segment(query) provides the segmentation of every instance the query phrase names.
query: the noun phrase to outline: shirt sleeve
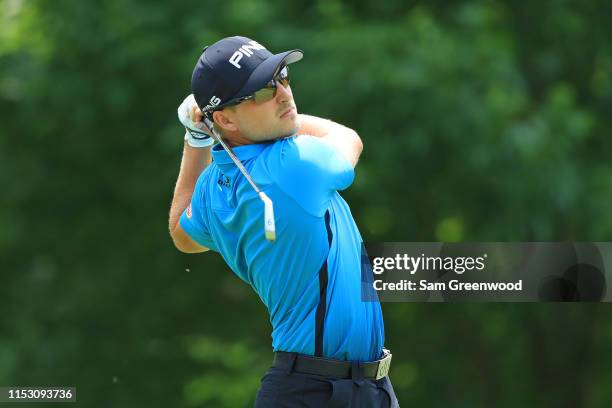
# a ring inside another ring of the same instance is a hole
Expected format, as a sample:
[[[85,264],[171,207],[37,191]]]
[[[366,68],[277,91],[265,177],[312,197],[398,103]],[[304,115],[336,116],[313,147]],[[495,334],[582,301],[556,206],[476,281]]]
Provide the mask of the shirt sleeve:
[[[350,162],[328,143],[322,139],[306,135],[302,135],[284,139],[280,151],[280,157],[273,176],[281,189],[295,200],[308,212],[316,216],[321,216],[325,211],[331,198],[336,191],[348,188],[354,180],[354,169]]]
[[[192,199],[189,205],[182,214],[179,221],[180,225],[187,234],[197,243],[210,249],[218,252],[217,246],[212,239],[209,229],[206,204],[203,186],[203,177],[199,177],[193,192]]]

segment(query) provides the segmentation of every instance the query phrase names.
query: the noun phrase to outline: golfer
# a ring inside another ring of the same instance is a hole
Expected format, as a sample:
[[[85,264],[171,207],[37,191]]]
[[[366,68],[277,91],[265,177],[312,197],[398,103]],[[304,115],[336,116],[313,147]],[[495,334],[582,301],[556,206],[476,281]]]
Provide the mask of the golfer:
[[[193,71],[192,80],[193,97],[188,97],[179,108],[181,123],[188,122],[182,161],[170,211],[169,230],[176,246],[181,252],[196,253],[211,250],[218,252],[233,271],[256,291],[268,310],[272,327],[273,365],[263,377],[254,407],[400,407],[388,376],[391,356],[384,347],[384,327],[380,304],[376,301],[362,301],[361,290],[371,277],[369,262],[362,264],[363,242],[348,205],[338,192],[349,187],[354,180],[354,168],[362,151],[362,142],[354,131],[331,121],[298,113],[289,82],[289,65],[301,59],[303,55],[299,49],[274,55],[256,41],[238,36],[223,39],[204,49]]]

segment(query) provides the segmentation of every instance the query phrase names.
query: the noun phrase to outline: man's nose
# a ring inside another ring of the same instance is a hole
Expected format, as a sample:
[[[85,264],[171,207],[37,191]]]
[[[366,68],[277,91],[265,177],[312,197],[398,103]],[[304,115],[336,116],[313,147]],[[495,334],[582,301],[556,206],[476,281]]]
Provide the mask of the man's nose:
[[[289,85],[286,86],[288,87],[283,86],[280,82],[276,82],[276,99],[278,103],[283,103],[291,100],[292,98],[292,94],[291,89]]]

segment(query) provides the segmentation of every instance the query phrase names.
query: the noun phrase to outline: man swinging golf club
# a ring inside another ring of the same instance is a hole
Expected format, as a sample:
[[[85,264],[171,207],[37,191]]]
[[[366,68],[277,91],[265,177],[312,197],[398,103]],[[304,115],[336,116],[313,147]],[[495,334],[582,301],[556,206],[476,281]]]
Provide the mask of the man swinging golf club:
[[[188,96],[178,109],[179,118],[187,129],[182,161],[170,212],[169,229],[176,247],[183,252],[194,253],[210,250],[218,252],[233,271],[254,289],[267,307],[272,325],[273,365],[263,378],[255,402],[255,407],[399,407],[388,374],[391,357],[384,347],[384,327],[379,301],[361,301],[362,280],[367,281],[370,271],[367,262],[362,266],[362,239],[347,204],[337,192],[351,186],[355,167],[362,150],[362,142],[354,131],[334,122],[298,113],[289,82],[288,65],[302,59],[302,51],[296,50],[273,54],[254,40],[237,36],[223,39],[204,49],[192,74],[192,96]]]

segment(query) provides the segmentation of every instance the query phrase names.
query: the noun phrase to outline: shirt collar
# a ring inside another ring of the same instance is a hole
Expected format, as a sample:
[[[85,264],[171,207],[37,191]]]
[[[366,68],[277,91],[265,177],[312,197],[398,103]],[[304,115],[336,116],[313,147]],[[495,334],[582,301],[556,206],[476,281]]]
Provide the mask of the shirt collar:
[[[240,161],[245,161],[254,157],[260,154],[260,152],[270,143],[260,143],[258,144],[252,144],[235,147],[231,148],[233,152]],[[219,165],[234,163],[230,157],[220,144],[216,143],[211,150],[214,161]]]

